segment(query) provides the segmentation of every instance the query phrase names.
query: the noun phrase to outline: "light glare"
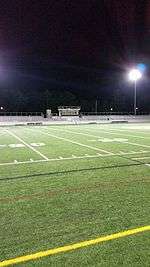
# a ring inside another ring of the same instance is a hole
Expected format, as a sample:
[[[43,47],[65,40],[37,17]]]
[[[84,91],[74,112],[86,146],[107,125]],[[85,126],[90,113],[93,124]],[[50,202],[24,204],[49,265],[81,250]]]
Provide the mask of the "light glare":
[[[142,73],[137,69],[132,69],[129,73],[129,78],[131,81],[135,81],[139,80],[142,76]]]

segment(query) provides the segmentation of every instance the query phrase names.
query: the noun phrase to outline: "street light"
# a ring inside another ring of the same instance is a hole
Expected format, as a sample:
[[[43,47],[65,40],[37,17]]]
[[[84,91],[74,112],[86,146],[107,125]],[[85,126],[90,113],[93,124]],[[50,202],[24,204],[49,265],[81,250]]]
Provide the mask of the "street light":
[[[137,85],[137,81],[142,78],[142,72],[141,74],[140,70],[136,69],[132,69],[129,73],[129,80],[133,81],[134,83],[134,114],[135,116],[137,111],[136,102],[136,93]]]

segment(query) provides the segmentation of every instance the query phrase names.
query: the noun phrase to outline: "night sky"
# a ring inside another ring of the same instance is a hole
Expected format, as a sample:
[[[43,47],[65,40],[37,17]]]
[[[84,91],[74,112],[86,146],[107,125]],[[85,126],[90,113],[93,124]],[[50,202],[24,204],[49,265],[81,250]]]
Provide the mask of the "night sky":
[[[6,0],[1,2],[0,15],[0,106],[4,106],[5,111],[44,111],[46,107],[51,107],[55,111],[57,105],[81,105],[84,111],[93,111],[95,100],[98,99],[98,111],[109,111],[112,106],[115,111],[132,111],[133,99],[133,84],[129,83],[126,76],[128,69],[138,63],[144,63],[146,66],[146,71],[143,78],[138,85],[138,103],[139,111],[144,112],[150,112],[150,81],[149,77],[150,59],[150,1],[148,0],[79,0],[44,0],[40,1],[36,0],[17,0]]]

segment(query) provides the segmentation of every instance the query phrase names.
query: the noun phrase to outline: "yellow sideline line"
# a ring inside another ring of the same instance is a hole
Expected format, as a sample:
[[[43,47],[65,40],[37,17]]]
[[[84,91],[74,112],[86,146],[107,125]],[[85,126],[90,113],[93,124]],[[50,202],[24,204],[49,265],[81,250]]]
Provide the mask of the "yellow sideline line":
[[[60,247],[47,250],[23,256],[21,256],[11,259],[5,260],[1,262],[0,263],[0,267],[13,265],[16,264],[29,261],[48,256],[60,253],[78,249],[81,248],[92,245],[107,241],[120,238],[127,236],[136,234],[142,232],[146,231],[150,231],[150,225],[146,226],[140,227],[139,228],[131,229],[116,233],[105,236],[100,237],[90,240],[84,241],[77,243]]]

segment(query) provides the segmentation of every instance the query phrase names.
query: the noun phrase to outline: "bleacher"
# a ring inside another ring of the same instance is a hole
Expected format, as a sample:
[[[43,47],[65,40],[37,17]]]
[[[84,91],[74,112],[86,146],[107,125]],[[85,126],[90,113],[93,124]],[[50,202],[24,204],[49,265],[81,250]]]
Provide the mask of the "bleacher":
[[[14,121],[19,122],[34,121],[39,121],[43,119],[43,117],[41,116],[0,116],[0,122],[10,122]]]
[[[19,115],[14,116],[8,115],[5,116],[0,114],[0,126],[5,125],[41,125],[56,124],[84,124],[91,123],[89,124],[96,123],[121,123],[146,122],[150,122],[150,115],[135,115],[137,116],[131,115],[83,115],[79,117],[80,116],[52,116],[48,118],[44,118],[43,114],[39,115]]]
[[[150,115],[135,115],[137,116],[133,115],[85,115],[87,116],[82,116],[82,119],[85,120],[128,120],[139,119],[143,120],[141,119],[147,119],[145,118],[149,119],[150,117]]]
[[[0,125],[18,125],[32,123],[39,123],[43,121],[44,117],[42,113],[40,114],[41,113],[31,114],[31,115],[26,113],[22,115],[22,113],[12,113],[12,116],[11,113],[0,113]]]

